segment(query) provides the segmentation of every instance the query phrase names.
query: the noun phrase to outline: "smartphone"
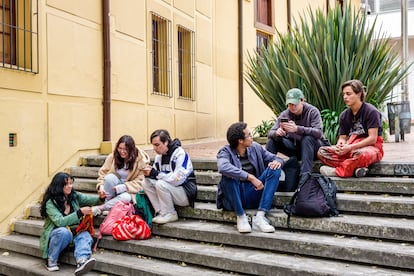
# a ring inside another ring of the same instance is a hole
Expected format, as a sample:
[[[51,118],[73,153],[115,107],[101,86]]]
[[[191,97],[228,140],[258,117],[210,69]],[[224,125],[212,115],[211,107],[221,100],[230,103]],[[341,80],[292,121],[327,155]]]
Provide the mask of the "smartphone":
[[[285,123],[288,122],[288,118],[281,118],[281,120],[280,118],[281,122]]]

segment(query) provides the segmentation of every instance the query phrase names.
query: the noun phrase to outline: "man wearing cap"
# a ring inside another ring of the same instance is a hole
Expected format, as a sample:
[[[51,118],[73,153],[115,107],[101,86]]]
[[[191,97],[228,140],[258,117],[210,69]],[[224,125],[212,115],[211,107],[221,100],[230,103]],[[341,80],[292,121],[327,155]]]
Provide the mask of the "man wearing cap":
[[[313,162],[316,158],[316,154],[321,146],[330,144],[323,138],[322,119],[319,110],[311,104],[306,103],[303,92],[297,88],[291,88],[286,95],[286,101],[287,109],[282,112],[268,134],[266,149],[274,154],[281,153],[290,157],[295,156],[297,159],[302,161],[300,168],[300,175],[310,172],[312,172]]]

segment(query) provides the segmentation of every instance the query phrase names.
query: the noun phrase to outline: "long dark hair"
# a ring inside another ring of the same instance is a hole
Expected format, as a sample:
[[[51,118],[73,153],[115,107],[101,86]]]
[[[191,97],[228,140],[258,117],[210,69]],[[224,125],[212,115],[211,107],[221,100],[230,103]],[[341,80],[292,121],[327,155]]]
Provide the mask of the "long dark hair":
[[[73,182],[73,178],[70,174],[63,172],[58,172],[53,178],[51,182],[47,188],[44,195],[41,206],[41,215],[43,218],[47,218],[46,204],[49,199],[53,200],[58,209],[63,213],[65,209],[65,201],[66,199],[69,205],[74,198],[75,194],[74,188],[66,198],[63,191],[64,186],[65,186],[71,178]]]
[[[122,135],[124,136],[120,137],[117,143],[113,153],[115,162],[115,166],[118,170],[124,168],[125,163],[127,165],[127,169],[132,170],[138,154],[138,151],[136,147],[134,139],[131,136],[127,135]],[[125,160],[119,155],[118,148],[121,143],[124,143],[128,153],[128,158],[129,159]]]

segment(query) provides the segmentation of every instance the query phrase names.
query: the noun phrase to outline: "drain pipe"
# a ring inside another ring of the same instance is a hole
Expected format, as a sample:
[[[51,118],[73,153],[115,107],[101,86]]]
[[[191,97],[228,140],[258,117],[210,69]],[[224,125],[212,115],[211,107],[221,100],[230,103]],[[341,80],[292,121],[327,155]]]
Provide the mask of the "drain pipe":
[[[104,64],[103,73],[103,84],[104,82],[103,91],[103,141],[101,144],[101,154],[107,154],[112,152],[111,133],[111,73],[110,45],[110,0],[103,0],[102,16],[103,32],[103,56]]]
[[[287,26],[288,24],[287,28],[289,33],[291,32],[291,22],[292,24],[291,19],[291,0],[287,0]]]
[[[239,107],[239,121],[244,121],[244,102],[243,81],[243,23],[243,14],[242,16],[243,10],[242,6],[243,4],[243,0],[239,0],[238,3],[238,85]]]

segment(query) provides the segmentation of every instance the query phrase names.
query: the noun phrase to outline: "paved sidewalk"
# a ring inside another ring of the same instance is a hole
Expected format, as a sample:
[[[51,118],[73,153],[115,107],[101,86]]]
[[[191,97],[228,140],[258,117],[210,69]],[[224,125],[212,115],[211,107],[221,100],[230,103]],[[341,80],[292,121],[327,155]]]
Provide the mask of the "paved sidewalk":
[[[391,161],[410,162],[414,162],[414,133],[410,133],[405,135],[405,141],[394,142],[395,136],[393,135],[388,137],[388,141],[384,143],[384,156],[383,161]],[[216,159],[216,155],[218,151],[221,147],[227,143],[225,140],[219,140],[215,141],[207,142],[191,143],[187,144],[183,142],[183,147],[189,154],[192,159]],[[149,154],[153,156],[153,152],[149,150]]]

